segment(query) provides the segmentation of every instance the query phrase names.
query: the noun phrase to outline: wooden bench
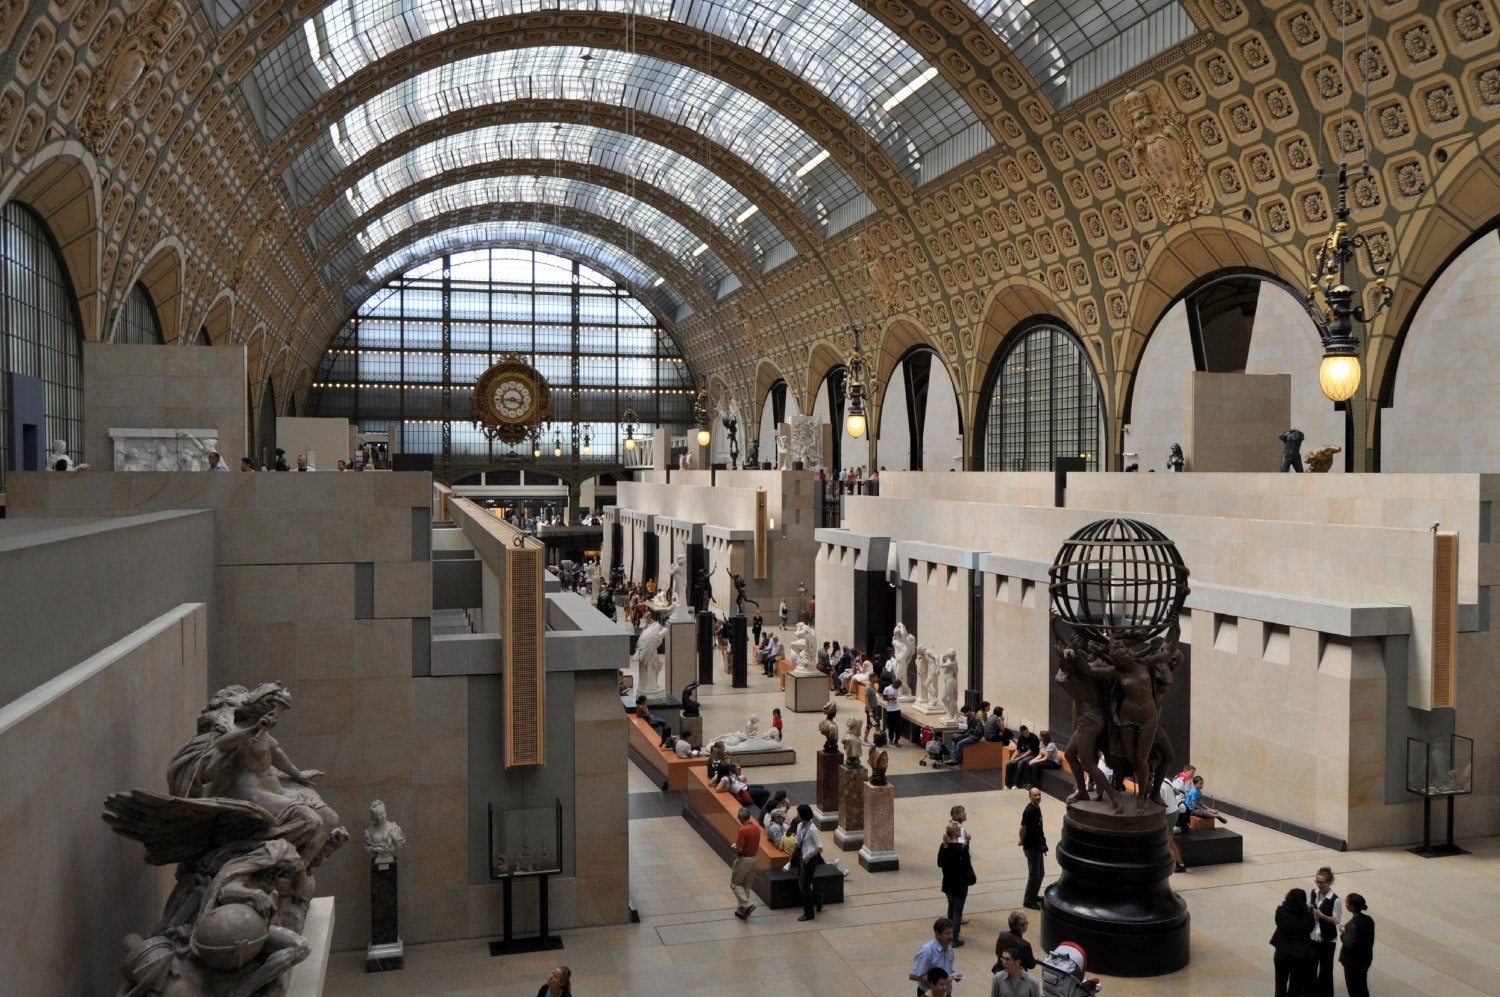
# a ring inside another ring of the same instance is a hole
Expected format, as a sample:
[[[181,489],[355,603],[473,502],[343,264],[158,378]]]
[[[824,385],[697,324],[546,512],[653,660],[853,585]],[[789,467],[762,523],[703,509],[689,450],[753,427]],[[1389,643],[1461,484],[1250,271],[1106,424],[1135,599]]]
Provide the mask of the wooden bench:
[[[734,857],[733,846],[740,824],[737,814],[741,804],[726,792],[714,790],[709,784],[705,768],[691,770],[687,780],[687,801],[682,815],[726,863],[732,863]],[[801,906],[796,870],[783,870],[790,856],[762,836],[757,859],[757,874],[752,888],[771,910]],[[817,885],[826,905],[843,902],[843,876],[841,871],[830,864],[824,864],[816,873]],[[758,809],[752,806],[751,811],[758,814]]]
[[[959,768],[963,770],[978,770],[1003,769],[1014,753],[1014,746],[1001,744],[997,741],[981,740],[965,746],[963,753],[963,760]]]
[[[628,726],[628,740],[630,753],[658,780],[663,791],[682,791],[688,788],[688,772],[695,768],[701,771],[706,771],[707,756],[700,756],[686,759],[680,758],[672,750],[660,748],[660,734],[643,719],[631,713]]]

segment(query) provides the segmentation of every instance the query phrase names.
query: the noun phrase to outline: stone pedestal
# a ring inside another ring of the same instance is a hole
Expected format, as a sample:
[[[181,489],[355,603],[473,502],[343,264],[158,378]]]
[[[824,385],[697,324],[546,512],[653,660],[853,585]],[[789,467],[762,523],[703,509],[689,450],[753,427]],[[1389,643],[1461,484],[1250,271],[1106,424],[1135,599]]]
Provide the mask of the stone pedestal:
[[[862,765],[855,767],[842,766],[840,770],[840,799],[839,822],[834,834],[835,842],[841,850],[850,851],[860,848],[864,841],[865,805],[865,795],[868,770]]]
[[[367,973],[404,969],[404,946],[398,934],[398,871],[396,858],[392,856],[371,861],[371,943],[367,950]]]
[[[809,713],[821,711],[828,701],[829,695],[829,684],[828,677],[819,671],[803,676],[794,671],[786,676],[785,707],[792,712]]]
[[[697,628],[696,621],[689,618],[681,621],[673,621],[668,624],[668,634],[666,642],[666,656],[665,677],[667,692],[680,696],[683,689],[698,678],[698,667],[696,657],[696,646]]]
[[[870,872],[893,871],[899,869],[899,859],[895,850],[894,807],[894,787],[887,784],[882,786],[867,785],[865,789],[864,806],[864,843],[859,851],[859,860],[861,867]]]
[[[698,672],[697,677],[700,684],[713,684],[716,649],[714,639],[714,630],[715,622],[713,614],[707,611],[697,613],[696,647]]]
[[[731,688],[748,688],[747,672],[748,668],[747,637],[747,621],[742,613],[729,618],[728,624],[731,654]]]
[[[679,736],[687,739],[696,748],[703,749],[703,719],[700,715],[695,717],[681,716],[680,721],[680,729]]]
[[[1065,940],[1077,941],[1088,954],[1089,970],[1112,976],[1141,977],[1165,975],[1181,968],[1189,962],[1190,917],[1185,902],[1169,888],[1174,862],[1168,846],[1169,830],[1162,814],[1115,816],[1106,804],[1091,801],[1070,806],[1054,853],[1062,875],[1045,891],[1041,941],[1043,950],[1050,950]]]
[[[816,801],[813,808],[814,816],[820,830],[831,830],[839,823],[840,788],[839,776],[843,758],[842,753],[819,750],[816,755]]]

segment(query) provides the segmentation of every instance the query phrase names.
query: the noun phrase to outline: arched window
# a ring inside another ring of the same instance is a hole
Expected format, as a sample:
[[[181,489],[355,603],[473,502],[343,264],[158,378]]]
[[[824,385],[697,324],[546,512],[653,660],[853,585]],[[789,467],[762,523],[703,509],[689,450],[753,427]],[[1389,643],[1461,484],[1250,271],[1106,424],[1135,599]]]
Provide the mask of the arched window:
[[[54,439],[66,440],[69,454],[81,461],[83,408],[80,323],[74,292],[50,233],[40,219],[25,206],[12,201],[0,211],[0,339],[0,371],[41,380],[44,414],[44,438],[39,449],[45,454]],[[0,488],[10,459],[12,400],[7,377],[0,376]]]
[[[1056,457],[1084,457],[1090,470],[1098,470],[1102,461],[1103,415],[1096,378],[1087,357],[1076,339],[1060,327],[1041,323],[1015,339],[996,366],[990,390],[983,440],[984,471],[1051,471]]]
[[[138,281],[127,298],[116,339],[117,343],[152,344],[164,344],[164,335],[155,306],[147,290]]]

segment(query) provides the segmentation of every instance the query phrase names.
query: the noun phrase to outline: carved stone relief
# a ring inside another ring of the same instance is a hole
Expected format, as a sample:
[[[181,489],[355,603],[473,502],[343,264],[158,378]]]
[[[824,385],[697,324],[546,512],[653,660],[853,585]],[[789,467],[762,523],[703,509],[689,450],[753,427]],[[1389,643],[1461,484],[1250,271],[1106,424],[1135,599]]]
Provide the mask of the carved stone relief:
[[[1121,111],[1128,117],[1134,138],[1131,147],[1132,158],[1145,189],[1157,204],[1163,221],[1171,224],[1210,210],[1212,202],[1205,180],[1205,162],[1184,133],[1185,119],[1167,107],[1154,89],[1146,93],[1130,90],[1121,104]]]

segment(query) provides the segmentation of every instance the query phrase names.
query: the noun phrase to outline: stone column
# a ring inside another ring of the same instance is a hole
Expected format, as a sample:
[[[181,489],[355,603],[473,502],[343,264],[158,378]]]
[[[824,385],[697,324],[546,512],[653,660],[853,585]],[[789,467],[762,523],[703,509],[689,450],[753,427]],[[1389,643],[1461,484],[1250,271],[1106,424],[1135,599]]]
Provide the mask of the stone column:
[[[731,688],[748,688],[747,672],[748,664],[747,639],[747,622],[744,614],[737,614],[729,619],[729,633],[731,652]]]
[[[870,872],[893,871],[899,869],[899,858],[895,850],[894,819],[894,787],[888,784],[880,786],[868,785],[865,790],[864,843],[859,851],[859,860],[861,867]]]
[[[698,681],[702,684],[713,684],[716,651],[714,639],[715,620],[712,613],[705,610],[697,613],[697,647]]]
[[[819,750],[816,755],[816,802],[813,808],[814,816],[820,830],[831,830],[839,823],[840,788],[839,775],[842,764],[843,756],[840,752]]]
[[[839,822],[834,834],[835,842],[841,850],[848,851],[859,849],[864,840],[865,808],[865,795],[868,772],[863,765],[840,767],[840,799]]]
[[[378,972],[404,969],[404,945],[398,934],[398,891],[397,860],[393,855],[387,855],[373,860],[371,864],[371,943],[367,949],[366,972]]]

